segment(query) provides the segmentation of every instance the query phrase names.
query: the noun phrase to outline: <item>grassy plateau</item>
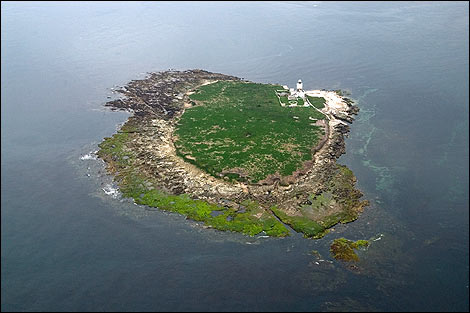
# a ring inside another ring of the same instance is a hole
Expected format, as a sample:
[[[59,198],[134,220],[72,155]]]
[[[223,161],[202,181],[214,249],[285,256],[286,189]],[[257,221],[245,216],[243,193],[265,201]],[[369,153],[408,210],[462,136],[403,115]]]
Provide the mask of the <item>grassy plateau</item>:
[[[214,176],[255,183],[265,178],[270,174],[290,175],[301,166],[303,162],[312,159],[312,149],[318,142],[324,131],[321,127],[315,125],[315,120],[324,119],[324,115],[310,107],[281,107],[276,92],[281,86],[275,85],[228,81],[221,81],[200,87],[190,98],[198,105],[185,110],[175,131],[175,146],[179,155]]]

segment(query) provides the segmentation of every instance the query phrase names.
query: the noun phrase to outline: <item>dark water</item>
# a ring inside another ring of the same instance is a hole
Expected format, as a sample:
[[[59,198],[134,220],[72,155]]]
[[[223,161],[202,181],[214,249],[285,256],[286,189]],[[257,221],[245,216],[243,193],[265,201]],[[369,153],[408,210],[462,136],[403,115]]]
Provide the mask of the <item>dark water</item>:
[[[18,311],[69,310],[186,310],[395,311],[469,311],[469,199],[468,195],[469,9],[467,2],[387,3],[294,3],[124,3],[1,3],[1,309]],[[98,160],[80,160],[129,115],[101,110],[113,86],[144,77],[145,72],[169,69],[201,68],[258,81],[292,85],[301,77],[306,88],[349,89],[361,109],[347,142],[347,154],[339,159],[356,173],[359,187],[372,204],[356,222],[339,226],[321,240],[306,240],[297,235],[283,239],[249,237],[205,229],[179,215],[148,211],[125,200],[105,195],[101,188],[110,181]],[[369,249],[360,253],[361,260],[354,269],[332,260],[327,250],[332,239],[344,236],[351,239],[372,239]],[[309,253],[315,249],[322,255],[320,259]]]

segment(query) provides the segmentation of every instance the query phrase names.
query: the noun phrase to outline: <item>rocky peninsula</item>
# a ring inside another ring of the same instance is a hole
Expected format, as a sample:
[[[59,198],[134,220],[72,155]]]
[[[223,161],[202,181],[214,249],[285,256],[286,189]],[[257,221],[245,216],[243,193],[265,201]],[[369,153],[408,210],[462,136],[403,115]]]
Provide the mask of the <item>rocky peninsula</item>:
[[[200,70],[173,71],[151,73],[144,79],[131,81],[125,86],[116,90],[123,97],[105,104],[113,110],[127,110],[134,113],[115,135],[104,140],[97,155],[106,162],[108,171],[113,174],[124,197],[131,197],[137,203],[183,214],[191,219],[204,222],[206,227],[241,232],[248,235],[263,234],[271,236],[287,236],[291,228],[307,237],[321,238],[334,224],[354,221],[368,204],[368,200],[360,200],[362,193],[355,188],[356,178],[347,167],[336,163],[337,158],[345,152],[344,137],[349,133],[349,126],[360,109],[339,92],[323,90],[305,91],[305,103],[302,107],[290,108],[274,102],[281,101],[275,90],[283,88],[279,85],[257,84],[232,76]],[[236,123],[242,125],[233,129],[234,133],[249,123],[267,123],[250,117],[248,102],[254,99],[232,101],[235,92],[243,93],[243,88],[249,88],[254,93],[262,89],[266,94],[266,101],[259,101],[259,110],[272,108],[273,116],[282,116],[278,119],[269,115],[270,123],[278,125],[288,118],[286,127],[307,127],[307,117],[311,131],[305,131],[303,137],[283,137],[283,128],[268,129],[277,142],[265,136],[255,139],[257,134],[250,130],[244,130],[242,141],[223,133]],[[234,114],[225,114],[221,122],[210,118],[233,108],[249,117],[241,123]],[[272,152],[261,151],[257,140],[270,143]],[[213,133],[223,136],[223,140],[207,139]],[[320,106],[312,104],[315,99],[323,99]],[[287,117],[278,114],[277,110],[286,110]],[[207,135],[202,143],[197,136]],[[308,148],[301,143],[310,139]],[[200,118],[196,114],[208,114]]]

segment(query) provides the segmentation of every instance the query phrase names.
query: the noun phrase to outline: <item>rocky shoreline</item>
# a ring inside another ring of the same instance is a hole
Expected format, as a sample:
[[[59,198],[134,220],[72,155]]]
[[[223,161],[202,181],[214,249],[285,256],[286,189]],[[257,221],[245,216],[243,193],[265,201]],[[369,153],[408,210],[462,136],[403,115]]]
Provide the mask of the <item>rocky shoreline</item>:
[[[339,222],[344,223],[355,220],[363,209],[368,204],[367,200],[359,201],[363,194],[354,187],[356,179],[350,170],[336,163],[336,159],[345,152],[344,137],[349,133],[349,127],[345,122],[351,123],[358,109],[350,100],[335,95],[335,105],[328,106],[328,99],[325,107],[322,111],[328,118],[325,124],[325,136],[318,146],[312,148],[313,158],[305,163],[303,167],[288,177],[270,177],[256,184],[228,181],[214,177],[198,168],[177,154],[173,141],[173,132],[184,110],[194,104],[187,95],[200,85],[220,80],[242,80],[237,77],[200,70],[153,72],[146,79],[132,81],[117,91],[123,95],[121,99],[110,101],[105,105],[115,110],[131,110],[133,114],[114,137],[106,139],[101,145],[98,154],[107,164],[108,170],[113,174],[121,189],[134,188],[136,183],[129,177],[140,176],[138,182],[141,194],[153,190],[158,190],[170,195],[188,194],[192,199],[202,201],[232,210],[233,214],[246,213],[246,201],[255,202],[259,208],[253,216],[260,217],[267,213],[274,213],[280,220],[306,236],[318,238],[324,235],[328,229]]]

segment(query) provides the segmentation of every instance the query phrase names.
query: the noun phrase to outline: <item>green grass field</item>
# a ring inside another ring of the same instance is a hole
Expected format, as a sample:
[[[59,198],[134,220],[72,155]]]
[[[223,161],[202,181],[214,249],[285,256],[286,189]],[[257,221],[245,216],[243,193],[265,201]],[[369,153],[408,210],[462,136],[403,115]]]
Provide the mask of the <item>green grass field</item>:
[[[312,104],[315,108],[320,109],[324,108],[325,99],[322,97],[316,97],[308,96],[307,94],[307,99],[309,100],[310,104]]]
[[[265,178],[270,174],[278,173],[284,176],[289,175],[301,166],[303,162],[312,158],[311,148],[316,145],[323,133],[323,129],[313,124],[311,119],[324,119],[324,115],[310,107],[281,107],[276,92],[282,86],[230,81],[222,81],[201,87],[189,98],[199,104],[186,110],[182,116],[175,131],[175,144],[178,154],[187,160],[216,177],[225,176],[229,179],[256,182]]]

